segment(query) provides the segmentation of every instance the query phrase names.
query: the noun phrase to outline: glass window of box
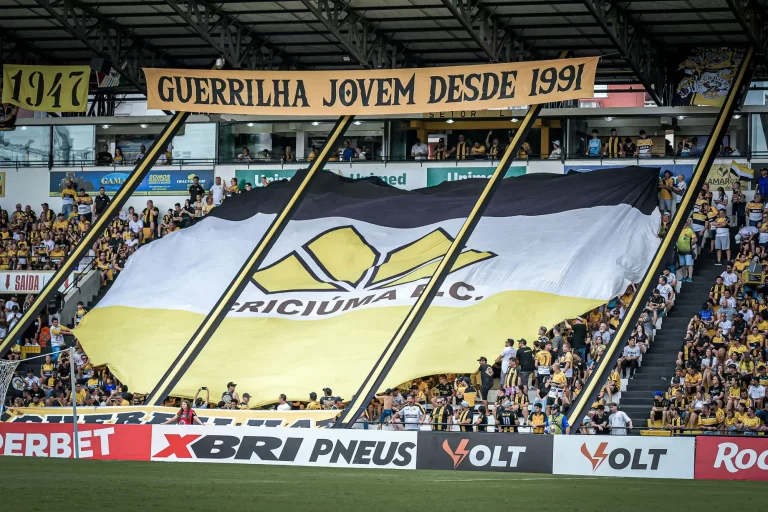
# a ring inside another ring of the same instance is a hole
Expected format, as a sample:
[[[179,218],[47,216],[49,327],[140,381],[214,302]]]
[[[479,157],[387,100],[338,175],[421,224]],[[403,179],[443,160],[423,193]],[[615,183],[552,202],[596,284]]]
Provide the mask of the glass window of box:
[[[54,125],[52,129],[53,133],[53,162],[55,166],[79,165],[83,164],[88,165],[92,163],[95,158],[95,127],[91,125]]]
[[[392,122],[390,140],[393,160],[489,160],[500,159],[505,149],[520,126],[520,118],[515,117],[508,111],[473,112],[468,118],[449,119],[436,114],[423,120],[412,120],[408,122]],[[516,158],[519,160],[531,158],[548,158],[553,148],[552,140],[562,141],[563,132],[560,119],[537,119],[534,126],[529,132]]]
[[[111,163],[115,165],[134,165],[151,146],[157,136],[164,128],[164,124],[117,124],[113,125],[97,125],[95,147],[99,148],[94,158],[100,163],[110,164],[109,156],[98,154],[104,151],[104,146],[111,157]],[[164,150],[156,165],[211,162],[215,159],[216,123],[188,123],[182,126],[172,141]]]
[[[708,140],[715,118],[711,116],[639,116],[572,118],[568,120],[568,138],[567,154],[570,159],[637,158],[684,158],[698,159]],[[737,156],[746,153],[746,124],[744,120],[735,119],[731,125],[728,134],[724,136],[719,153]]]
[[[219,125],[219,159],[221,163],[244,162],[248,163],[269,162],[307,161],[312,159],[312,153],[320,149],[335,122],[327,121],[305,121],[301,122],[270,123],[258,122],[240,122]],[[349,140],[349,145],[357,151],[358,156],[357,160],[379,158],[383,151],[384,122],[379,121],[357,121],[347,129],[344,140],[340,140],[331,161],[338,160],[344,149],[345,141]]]
[[[186,124],[180,132],[174,137],[171,145],[173,158],[174,162],[207,162],[214,161],[216,157],[216,123],[196,123],[194,124]]]
[[[50,126],[17,126],[15,130],[7,131],[0,131],[0,164],[29,165],[48,165],[50,153],[50,136],[51,130]]]

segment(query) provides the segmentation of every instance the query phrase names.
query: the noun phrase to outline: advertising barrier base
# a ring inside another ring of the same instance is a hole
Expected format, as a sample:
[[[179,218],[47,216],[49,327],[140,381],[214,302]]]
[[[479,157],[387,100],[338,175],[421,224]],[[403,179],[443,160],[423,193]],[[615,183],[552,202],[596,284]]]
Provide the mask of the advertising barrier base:
[[[768,480],[768,441],[761,437],[703,436],[695,437],[569,436],[494,433],[366,430],[287,428],[283,429],[243,426],[206,426],[92,424],[78,424],[78,458],[102,460],[193,462],[345,468],[446,470],[552,474],[557,475],[725,480]],[[0,456],[75,458],[74,431],[72,423],[0,423]]]

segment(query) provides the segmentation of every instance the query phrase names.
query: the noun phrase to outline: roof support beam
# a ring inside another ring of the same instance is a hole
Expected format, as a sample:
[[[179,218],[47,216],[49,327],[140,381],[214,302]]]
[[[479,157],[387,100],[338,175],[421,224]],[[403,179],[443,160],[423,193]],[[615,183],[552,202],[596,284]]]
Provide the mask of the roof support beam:
[[[750,0],[726,0],[730,8],[733,15],[751,41],[755,48],[756,56],[764,65],[768,67],[768,57],[766,53],[768,50],[768,16],[765,11],[757,3]]]
[[[274,57],[279,57],[283,67],[298,66],[296,59],[274,48],[261,38],[244,23],[215,6],[207,0],[165,0],[166,4],[172,8],[197,34],[222,55],[229,65],[237,69],[272,69],[276,62]]]
[[[584,5],[625,59],[639,81],[657,105],[662,106],[668,103],[669,94],[666,85],[666,70],[660,57],[661,53],[655,45],[617,4],[608,0],[584,0]]]
[[[527,55],[536,58],[541,58],[530,45],[527,49],[521,39],[512,31],[507,22],[501,22],[490,9],[477,0],[442,0],[443,5],[453,16],[481,49],[491,62],[507,62],[515,60],[524,61]]]
[[[415,64],[423,64],[401,44],[396,43],[388,36],[380,32],[363,16],[350,8],[341,0],[301,0],[304,5],[313,15],[316,19],[322,23],[349,55],[363,67],[368,69],[404,67]]]
[[[142,94],[146,93],[142,68],[170,64],[180,67],[183,65],[118,24],[108,17],[76,0],[35,0],[39,6],[60,24],[62,28],[80,41],[93,52],[109,60],[113,69],[117,71]]]
[[[4,28],[0,28],[0,66],[3,64],[32,64],[46,62],[48,59],[45,52],[24,39],[19,37],[12,31]]]

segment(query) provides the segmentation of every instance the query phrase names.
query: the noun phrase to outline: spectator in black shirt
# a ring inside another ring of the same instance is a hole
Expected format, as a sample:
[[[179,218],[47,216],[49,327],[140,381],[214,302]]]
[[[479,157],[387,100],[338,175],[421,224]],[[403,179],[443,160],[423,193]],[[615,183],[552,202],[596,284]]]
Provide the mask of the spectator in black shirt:
[[[102,165],[108,165],[113,163],[113,158],[111,153],[110,153],[108,145],[104,144],[102,147],[102,151],[97,154],[96,158],[97,164]]]
[[[565,321],[565,329],[571,329],[572,333],[570,344],[573,350],[582,360],[586,359],[586,353],[587,345],[586,341],[587,333],[587,328],[586,321],[581,317],[577,317],[571,325],[568,321]]]
[[[110,198],[105,195],[105,191],[104,187],[99,187],[99,193],[94,199],[95,210],[96,218],[100,217],[102,213],[106,209],[110,202]]]
[[[473,423],[476,427],[476,432],[487,432],[488,419],[485,406],[481,405],[478,409],[476,417]]]
[[[647,305],[647,310],[650,315],[652,315],[653,323],[654,327],[658,322],[658,317],[661,312],[662,315],[666,307],[666,302],[664,298],[660,293],[659,288],[655,288],[652,293]]]
[[[494,375],[493,368],[487,364],[487,360],[486,357],[481,357],[477,360],[480,364],[478,371],[480,374],[482,391],[481,389],[481,398],[485,407],[488,408],[488,394],[493,387],[494,379]]]
[[[433,406],[436,406],[437,402],[441,398],[445,400],[445,403],[449,403],[451,398],[453,394],[453,387],[447,380],[447,375],[439,375],[439,382],[432,391],[432,402]]]
[[[199,179],[196,175],[193,178],[193,184],[189,186],[190,203],[193,203],[197,201],[197,196],[205,196],[205,191],[203,187],[199,183]]]
[[[608,422],[608,415],[605,413],[603,404],[598,404],[596,412],[592,416],[590,425],[593,429],[595,435],[609,435],[610,429]]]
[[[334,399],[331,388],[323,388],[324,396],[320,398],[319,403],[323,409],[330,409],[333,405]]]
[[[535,369],[535,365],[533,352],[527,345],[527,341],[521,338],[518,342],[518,348],[516,356],[518,358],[520,371],[520,381],[524,388],[526,394],[528,391],[528,385],[530,377]]]

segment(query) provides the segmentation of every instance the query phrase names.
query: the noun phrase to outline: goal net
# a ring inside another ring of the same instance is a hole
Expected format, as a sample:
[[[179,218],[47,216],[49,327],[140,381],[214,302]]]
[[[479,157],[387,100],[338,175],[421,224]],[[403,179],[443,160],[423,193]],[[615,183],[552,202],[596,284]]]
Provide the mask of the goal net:
[[[6,396],[14,376],[16,369],[21,361],[19,360],[0,360],[0,413],[1,415],[4,409]]]

